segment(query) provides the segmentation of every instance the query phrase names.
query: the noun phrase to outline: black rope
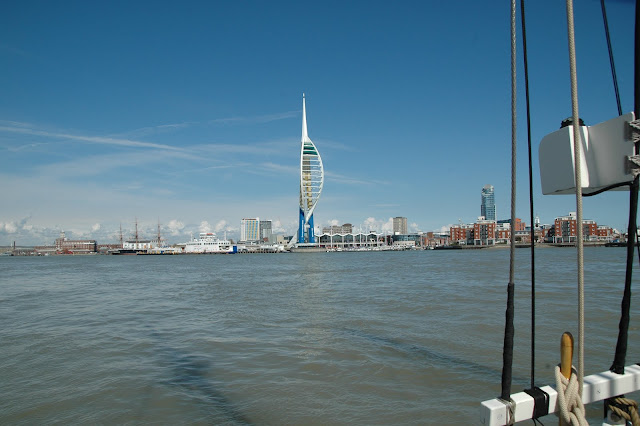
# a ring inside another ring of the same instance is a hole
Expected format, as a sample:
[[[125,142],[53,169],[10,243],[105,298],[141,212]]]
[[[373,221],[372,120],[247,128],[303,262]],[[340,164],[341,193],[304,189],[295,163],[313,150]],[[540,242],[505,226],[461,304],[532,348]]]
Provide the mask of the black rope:
[[[507,305],[506,314],[503,353],[503,359],[501,399],[508,401],[510,400],[510,391],[512,379],[513,344],[514,340],[514,283],[509,281],[507,289]]]
[[[585,193],[583,189],[582,193],[583,197],[588,197],[592,196],[597,195],[606,191],[620,187],[625,186],[631,186],[633,182],[632,181],[630,182],[622,182],[610,185],[593,192],[589,193]]]
[[[638,178],[636,177],[630,188],[630,204],[629,223],[627,237],[627,257],[625,283],[624,293],[621,305],[621,315],[619,325],[619,330],[614,360],[609,370],[618,374],[624,374],[624,368],[627,350],[627,345],[628,331],[630,319],[631,287],[632,272],[634,260],[636,238],[633,236],[637,234],[637,226],[636,219],[638,207]]]
[[[616,73],[615,68],[614,59],[613,55],[607,18],[605,5],[605,1],[601,0],[601,6],[603,18],[608,49],[613,81],[615,94],[617,105],[619,115],[622,115],[622,110],[619,92]]]
[[[533,180],[531,127],[529,93],[528,68],[528,61],[526,35],[525,9],[524,0],[520,0],[521,12],[524,65],[525,88],[526,108],[528,145],[529,186],[530,221],[531,255],[531,350],[530,383],[531,389],[535,389],[535,314],[536,310],[535,305],[535,250],[534,246],[535,238],[534,202],[533,197]],[[511,224],[511,232],[515,232],[514,224]]]
[[[638,177],[636,177],[630,187],[629,225],[627,232],[627,255],[625,283],[623,298],[621,305],[621,316],[619,324],[619,330],[614,360],[610,370],[619,374],[623,374],[627,350],[628,327],[630,319],[631,283],[635,246],[637,235],[638,186],[639,187]],[[637,118],[640,112],[640,56],[637,51],[640,47],[640,0],[636,0],[635,15],[634,84],[634,111]],[[635,153],[639,153],[639,144],[635,143]]]

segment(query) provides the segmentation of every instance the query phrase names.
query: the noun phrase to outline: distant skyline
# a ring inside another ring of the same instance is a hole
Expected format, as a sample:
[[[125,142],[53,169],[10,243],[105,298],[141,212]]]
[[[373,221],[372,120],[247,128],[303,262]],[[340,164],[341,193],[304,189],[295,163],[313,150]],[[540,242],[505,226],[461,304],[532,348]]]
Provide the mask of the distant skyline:
[[[494,185],[497,220],[510,217],[510,47],[508,2],[324,2],[318,5],[295,2],[246,3],[60,2],[7,3],[0,18],[0,122],[0,245],[51,243],[63,229],[69,238],[91,238],[105,243],[117,241],[120,223],[128,238],[137,216],[140,232],[154,237],[159,221],[166,239],[178,243],[203,230],[239,236],[242,217],[259,217],[273,221],[273,232],[294,235],[297,226],[302,92],[306,94],[309,135],[322,154],[325,171],[324,193],[314,215],[316,227],[346,223],[382,231],[392,230],[392,217],[408,217],[409,231],[439,231],[459,222],[474,222],[478,215],[478,194],[484,185]],[[531,99],[535,213],[545,223],[576,209],[574,196],[541,196],[537,152],[539,141],[571,114],[565,5],[549,0],[526,3]],[[575,3],[580,115],[589,125],[617,116],[599,1]],[[606,1],[623,111],[633,107],[633,1]],[[585,199],[584,217],[618,229],[627,228],[628,192],[612,192]],[[517,216],[529,224],[526,132],[522,60],[519,56]]]

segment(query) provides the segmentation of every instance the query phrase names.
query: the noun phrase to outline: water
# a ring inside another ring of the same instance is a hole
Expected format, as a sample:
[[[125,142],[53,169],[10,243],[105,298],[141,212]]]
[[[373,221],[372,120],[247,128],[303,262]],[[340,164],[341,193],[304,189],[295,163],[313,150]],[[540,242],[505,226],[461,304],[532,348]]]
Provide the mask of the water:
[[[131,424],[478,424],[479,402],[499,395],[509,250],[502,249],[488,250],[209,256],[102,256],[0,257],[0,424],[68,423]],[[552,384],[562,331],[569,330],[577,336],[575,249],[546,248],[537,250],[537,385]],[[585,251],[586,322],[586,374],[607,370],[613,360],[624,277],[625,249],[588,247]],[[529,250],[518,250],[516,289],[516,339],[513,392],[529,387]],[[637,361],[640,350],[637,301],[633,301],[627,365]],[[590,421],[600,420],[601,404],[589,409]]]

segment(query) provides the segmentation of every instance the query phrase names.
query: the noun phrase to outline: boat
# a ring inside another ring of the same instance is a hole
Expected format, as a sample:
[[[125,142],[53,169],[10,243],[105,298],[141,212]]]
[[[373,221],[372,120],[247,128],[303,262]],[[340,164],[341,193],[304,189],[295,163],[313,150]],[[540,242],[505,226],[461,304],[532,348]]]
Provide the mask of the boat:
[[[555,386],[536,386],[534,373],[535,345],[535,265],[532,244],[531,279],[531,387],[521,392],[511,393],[514,346],[514,297],[513,250],[515,246],[515,232],[511,236],[511,260],[507,293],[507,305],[505,319],[501,393],[499,397],[482,402],[480,423],[484,425],[506,425],[532,420],[535,425],[538,419],[553,413],[558,415],[561,425],[587,425],[585,405],[604,400],[604,425],[640,425],[637,403],[628,399],[623,395],[640,390],[640,364],[626,364],[631,297],[631,279],[635,254],[637,227],[638,192],[640,177],[640,106],[640,28],[635,29],[635,89],[634,112],[622,113],[609,34],[604,0],[601,5],[618,107],[618,116],[589,127],[579,118],[572,0],[566,0],[566,6],[570,61],[572,117],[561,122],[560,129],[544,137],[540,143],[539,150],[541,188],[543,194],[572,194],[576,197],[577,217],[577,288],[578,292],[577,359],[573,360],[573,336],[568,332],[559,337],[558,359],[562,361],[555,369]],[[615,358],[608,370],[588,375],[584,375],[584,283],[582,211],[582,197],[596,195],[606,191],[623,189],[630,191],[627,264],[616,348],[611,348]],[[515,206],[516,98],[516,0],[511,0],[512,127],[512,206]],[[520,1],[524,61],[524,74],[527,81],[527,64],[524,1]],[[640,23],[640,0],[635,1],[636,28]],[[531,194],[531,135],[529,130],[529,173]],[[527,121],[529,125],[528,81],[526,83]],[[533,195],[529,203],[533,220]],[[512,224],[515,219],[515,208],[512,208]]]
[[[233,245],[231,241],[226,239],[219,239],[215,233],[209,232],[201,232],[197,238],[193,238],[190,242],[184,243],[184,253],[191,254],[226,254],[237,253],[237,246]]]

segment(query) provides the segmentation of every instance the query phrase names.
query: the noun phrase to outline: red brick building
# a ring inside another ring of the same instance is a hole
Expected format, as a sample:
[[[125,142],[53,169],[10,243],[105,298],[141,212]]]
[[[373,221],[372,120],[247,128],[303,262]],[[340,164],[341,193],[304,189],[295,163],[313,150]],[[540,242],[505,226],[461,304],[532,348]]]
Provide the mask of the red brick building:
[[[557,217],[554,222],[555,234],[553,241],[555,243],[575,243],[577,239],[577,221],[575,212],[570,212],[568,216]],[[597,241],[599,236],[598,226],[596,222],[592,220],[583,220],[583,241]]]
[[[450,242],[460,244],[474,244],[474,226],[465,224],[463,225],[455,225],[450,228]]]
[[[496,221],[490,220],[480,219],[473,225],[474,233],[474,245],[495,245],[496,227]]]

